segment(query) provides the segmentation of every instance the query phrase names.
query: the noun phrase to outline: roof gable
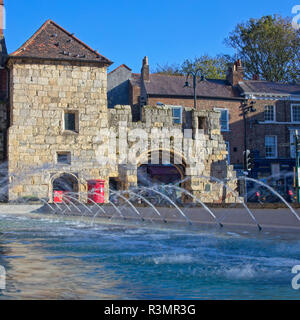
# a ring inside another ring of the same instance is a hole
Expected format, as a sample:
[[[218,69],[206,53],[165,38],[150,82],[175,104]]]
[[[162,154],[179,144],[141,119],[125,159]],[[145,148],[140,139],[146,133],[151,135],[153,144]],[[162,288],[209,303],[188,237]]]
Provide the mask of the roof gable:
[[[126,69],[131,72],[133,70],[131,69],[127,66],[128,65],[122,64],[121,65],[110,72],[108,73],[111,74],[118,70],[123,68]]]
[[[70,33],[51,20],[47,20],[38,31],[17,50],[10,55],[10,57],[47,59],[64,60],[82,61],[99,62],[108,65],[112,65],[111,61],[94,50]]]

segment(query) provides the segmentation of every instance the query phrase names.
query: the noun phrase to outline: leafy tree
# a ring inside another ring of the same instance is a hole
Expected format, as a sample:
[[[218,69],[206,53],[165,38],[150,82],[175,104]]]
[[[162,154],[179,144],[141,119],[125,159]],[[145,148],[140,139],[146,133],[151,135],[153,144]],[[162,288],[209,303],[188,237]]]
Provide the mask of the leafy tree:
[[[204,76],[209,79],[225,79],[228,66],[228,62],[229,63],[233,62],[233,58],[228,55],[218,55],[214,57],[210,56],[206,54],[196,58],[192,59],[187,59],[181,64],[170,64],[172,65],[167,64],[163,66],[158,65],[154,72],[154,73],[172,75],[186,75],[189,71],[196,70],[199,68],[203,71]]]
[[[261,79],[275,82],[280,81],[284,82],[300,80],[300,32],[293,29],[290,19],[276,15],[270,16],[271,15],[256,19],[251,19],[245,23],[238,24],[225,40],[226,44],[237,50],[239,56],[242,60],[245,68],[245,76],[251,79],[253,75],[258,75]]]
[[[214,57],[207,55],[203,55],[192,60],[186,59],[183,63],[181,67],[182,70],[185,74],[192,70],[201,69],[205,77],[209,79],[225,79],[229,63],[233,62],[233,58],[228,55],[218,55]]]

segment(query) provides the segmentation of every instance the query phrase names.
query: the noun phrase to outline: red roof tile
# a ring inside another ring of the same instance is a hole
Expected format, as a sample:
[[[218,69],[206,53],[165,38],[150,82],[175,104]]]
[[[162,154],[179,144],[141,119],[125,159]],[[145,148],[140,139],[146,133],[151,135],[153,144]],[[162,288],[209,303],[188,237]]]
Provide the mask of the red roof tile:
[[[63,60],[84,61],[97,62],[102,63],[108,66],[112,64],[111,61],[94,50],[73,35],[51,20],[48,20],[42,25],[38,31],[17,50],[10,55],[10,57],[46,59]]]

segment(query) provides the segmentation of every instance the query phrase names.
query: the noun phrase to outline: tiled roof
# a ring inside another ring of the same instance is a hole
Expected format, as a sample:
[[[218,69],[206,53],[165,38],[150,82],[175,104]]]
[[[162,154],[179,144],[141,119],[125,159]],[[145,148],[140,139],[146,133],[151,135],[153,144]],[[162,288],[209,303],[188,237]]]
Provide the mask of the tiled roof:
[[[75,37],[75,36],[64,29],[51,20],[47,20],[36,33],[17,50],[10,55],[10,57],[31,58],[46,59],[65,60],[82,61],[99,62],[108,65],[112,65],[111,61],[97,52]]]
[[[300,95],[300,84],[288,84],[276,82],[271,82],[259,80],[245,80],[241,82],[240,81],[239,85],[245,94],[250,93],[255,94],[253,93],[264,95],[264,94],[271,95]]]
[[[162,74],[150,74],[150,81],[145,81],[145,87],[147,94],[152,95],[159,95],[182,96],[193,96],[193,87],[184,87],[186,80],[186,76],[160,75]],[[228,98],[236,98],[240,97],[238,90],[230,85],[226,80],[207,79],[206,81],[202,81],[197,83],[196,92],[197,96],[213,97]],[[189,82],[192,84],[192,81]]]

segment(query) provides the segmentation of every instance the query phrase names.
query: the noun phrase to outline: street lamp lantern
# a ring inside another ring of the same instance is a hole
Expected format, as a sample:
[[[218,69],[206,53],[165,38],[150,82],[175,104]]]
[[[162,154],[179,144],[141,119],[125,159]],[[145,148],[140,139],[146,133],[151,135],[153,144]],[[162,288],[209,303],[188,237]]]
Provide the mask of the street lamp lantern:
[[[188,80],[190,76],[193,78],[193,82],[194,98],[194,107],[196,110],[197,106],[197,97],[196,92],[197,82],[197,78],[200,74],[200,82],[206,81],[205,77],[204,76],[203,72],[201,68],[199,68],[195,70],[196,71],[190,70],[187,74],[186,81],[184,87],[191,87],[191,86],[188,81]]]
[[[188,81],[186,81],[184,87],[185,88],[186,87],[190,87],[190,85]]]

